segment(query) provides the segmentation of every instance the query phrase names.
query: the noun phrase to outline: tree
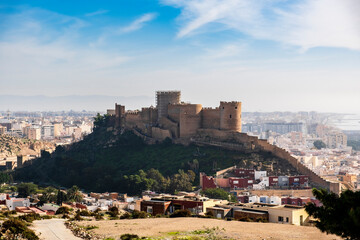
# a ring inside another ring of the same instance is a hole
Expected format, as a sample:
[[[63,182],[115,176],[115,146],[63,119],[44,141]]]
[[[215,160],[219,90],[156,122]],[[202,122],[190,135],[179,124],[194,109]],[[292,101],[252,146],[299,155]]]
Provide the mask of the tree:
[[[317,219],[315,222],[315,226],[323,232],[337,235],[349,240],[356,240],[360,239],[360,192],[355,192],[348,190],[342,192],[339,196],[334,193],[330,193],[323,189],[319,190],[313,188],[313,194],[316,198],[322,202],[323,206],[319,207],[312,203],[308,204],[306,207],[306,211],[312,216]]]
[[[94,129],[96,129],[102,126],[103,126],[104,122],[104,116],[99,113],[98,112],[95,118],[94,116]]]
[[[10,181],[10,178],[8,174],[3,172],[0,172],[0,184],[7,183]]]
[[[114,218],[118,216],[119,215],[119,211],[117,207],[113,206],[114,207],[109,208],[108,215],[109,213],[110,217]]]
[[[229,193],[221,188],[211,188],[207,189],[200,192],[205,195],[207,197],[216,199],[220,199],[227,200],[233,202],[237,202],[237,200],[235,196]]]
[[[98,112],[95,118],[94,116],[94,129],[98,129],[99,128],[107,125],[109,121],[109,116],[108,114],[102,115],[99,113]]]
[[[315,140],[313,144],[315,148],[320,149],[327,147],[326,146],[326,145],[323,141],[319,140]]]
[[[170,187],[169,191],[173,193],[177,192],[178,191],[192,191],[192,184],[195,179],[195,173],[189,169],[187,173],[180,169],[177,174],[174,174],[170,179]]]
[[[40,198],[39,197],[40,202],[41,203],[37,205],[43,205],[44,203],[51,202],[55,202],[56,200],[56,194],[55,196],[56,189],[52,187],[46,187],[46,188],[42,190],[42,194]]]
[[[56,201],[57,205],[61,206],[62,204],[66,199],[66,195],[63,191],[59,189],[57,194],[57,198]]]
[[[32,194],[36,193],[38,189],[37,185],[32,183],[22,183],[17,186],[18,196],[19,197],[25,198],[31,195]]]
[[[79,188],[75,185],[73,186],[69,189],[68,189],[66,197],[68,201],[77,202],[81,202],[83,198]]]
[[[165,192],[167,189],[169,184],[169,180],[164,177],[158,170],[151,168],[151,169],[147,171],[147,178],[152,179],[153,181],[153,185],[152,185],[150,190],[152,190],[158,192]]]

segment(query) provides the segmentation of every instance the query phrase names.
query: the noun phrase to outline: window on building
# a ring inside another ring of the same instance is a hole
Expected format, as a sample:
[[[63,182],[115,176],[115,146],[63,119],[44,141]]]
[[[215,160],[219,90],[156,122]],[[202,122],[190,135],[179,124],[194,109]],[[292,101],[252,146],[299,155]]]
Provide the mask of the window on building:
[[[230,115],[230,118],[232,118],[232,115]]]
[[[151,206],[147,206],[147,213],[153,214],[151,213],[153,213],[153,207]]]
[[[283,217],[282,216],[278,216],[278,220],[279,222],[283,222]]]
[[[294,182],[298,182],[299,180],[299,178],[294,178]]]
[[[289,222],[289,218],[287,216],[286,218],[286,222]]]

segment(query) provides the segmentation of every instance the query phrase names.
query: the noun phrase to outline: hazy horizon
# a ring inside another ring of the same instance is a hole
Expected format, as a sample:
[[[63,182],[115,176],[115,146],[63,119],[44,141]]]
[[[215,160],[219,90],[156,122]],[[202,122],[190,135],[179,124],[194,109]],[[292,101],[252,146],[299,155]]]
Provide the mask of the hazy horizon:
[[[13,111],[25,111],[29,112],[44,111],[83,111],[106,112],[107,109],[113,109],[115,104],[115,103],[125,105],[126,110],[141,110],[142,107],[156,106],[155,96],[128,96],[130,97],[118,96],[92,95],[77,95],[57,96],[35,95],[31,96],[9,95],[0,95],[0,111],[4,112],[8,110]],[[328,113],[349,114],[360,115],[360,112],[353,111],[351,112],[346,112],[326,111],[311,109],[282,109],[278,108],[263,110],[250,109],[250,108],[246,106],[246,102],[242,101],[242,112],[260,112],[264,113],[269,112],[300,112],[302,111],[309,112],[313,111],[321,113]],[[218,107],[220,102],[222,99],[219,100],[217,105],[206,105],[200,102],[194,102],[188,99],[180,99],[184,102],[187,102],[201,104],[205,107]]]

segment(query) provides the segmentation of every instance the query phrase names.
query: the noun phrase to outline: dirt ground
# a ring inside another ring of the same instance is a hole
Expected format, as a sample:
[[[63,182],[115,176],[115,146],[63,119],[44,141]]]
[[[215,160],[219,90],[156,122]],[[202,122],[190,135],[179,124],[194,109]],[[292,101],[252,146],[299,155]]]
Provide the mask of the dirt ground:
[[[51,219],[47,220],[43,220],[35,221],[33,222],[33,226],[31,227],[37,234],[41,240],[46,240],[50,239],[55,240],[81,240],[81,238],[76,237],[72,234],[71,230],[67,229],[63,222],[66,220],[60,219]]]
[[[188,218],[152,218],[148,219],[144,219],[93,221],[88,221],[80,222],[79,225],[85,226],[90,225],[100,227],[93,230],[95,233],[104,237],[111,237],[115,239],[125,233],[136,234],[142,237],[164,237],[169,236],[169,232],[186,232],[208,228],[217,227],[225,229],[222,236],[237,239],[241,239],[250,240],[255,239],[288,240],[292,239],[303,240],[334,239],[338,240],[342,239],[334,235],[329,235],[320,232],[317,228],[313,227],[298,226],[282,224],[268,223],[257,223],[234,221],[229,221],[214,219]]]

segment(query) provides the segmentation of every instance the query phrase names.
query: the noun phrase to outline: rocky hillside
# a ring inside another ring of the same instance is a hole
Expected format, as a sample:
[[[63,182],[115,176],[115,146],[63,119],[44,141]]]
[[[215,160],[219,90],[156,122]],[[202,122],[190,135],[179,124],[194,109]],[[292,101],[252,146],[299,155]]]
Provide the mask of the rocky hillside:
[[[4,158],[9,157],[20,155],[37,155],[41,152],[40,151],[44,149],[49,151],[50,150],[51,151],[55,149],[55,145],[52,143],[45,142],[26,139],[11,137],[13,136],[4,135],[0,135],[0,158]]]

